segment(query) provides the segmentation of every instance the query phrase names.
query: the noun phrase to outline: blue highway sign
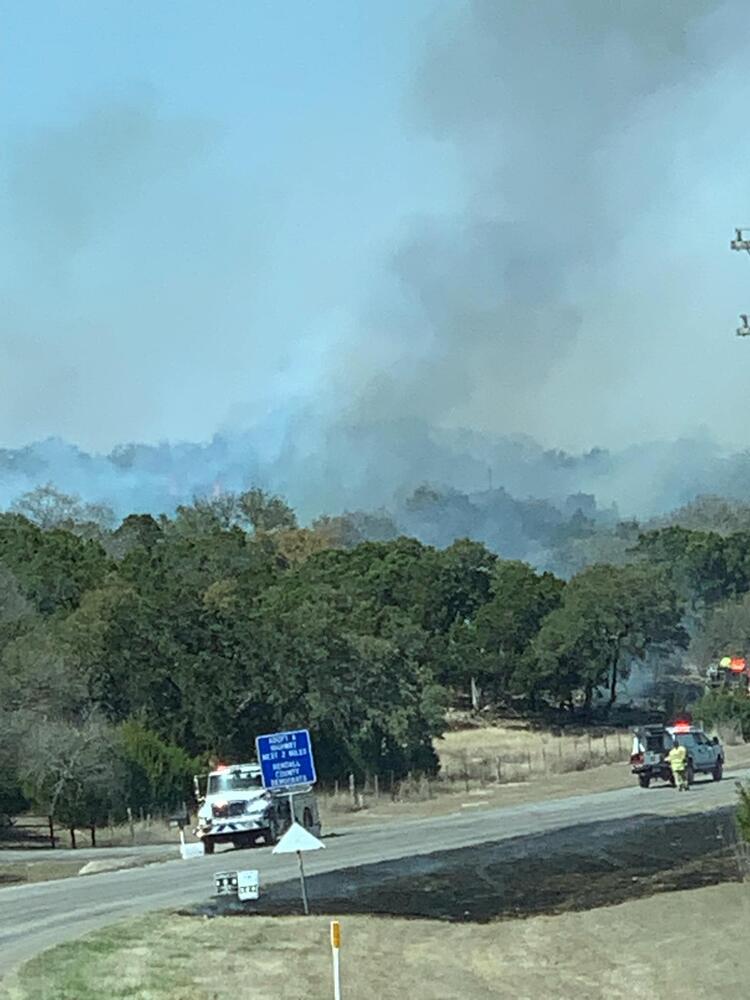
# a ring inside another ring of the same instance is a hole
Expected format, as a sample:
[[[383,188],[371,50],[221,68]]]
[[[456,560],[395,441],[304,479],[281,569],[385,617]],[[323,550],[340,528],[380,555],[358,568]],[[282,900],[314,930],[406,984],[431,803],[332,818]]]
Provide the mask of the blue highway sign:
[[[263,786],[268,789],[288,788],[303,785],[310,785],[317,782],[310,737],[308,729],[258,736],[256,740],[257,755],[262,771]]]

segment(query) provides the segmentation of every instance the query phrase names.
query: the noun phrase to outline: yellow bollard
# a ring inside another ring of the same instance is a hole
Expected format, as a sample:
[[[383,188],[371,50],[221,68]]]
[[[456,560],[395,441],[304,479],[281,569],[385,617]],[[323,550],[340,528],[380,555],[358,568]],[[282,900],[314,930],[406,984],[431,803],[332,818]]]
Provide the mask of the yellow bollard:
[[[340,923],[337,921],[331,921],[330,929],[331,935],[331,943],[333,963],[334,1000],[341,1000],[340,967],[340,954],[341,932]]]

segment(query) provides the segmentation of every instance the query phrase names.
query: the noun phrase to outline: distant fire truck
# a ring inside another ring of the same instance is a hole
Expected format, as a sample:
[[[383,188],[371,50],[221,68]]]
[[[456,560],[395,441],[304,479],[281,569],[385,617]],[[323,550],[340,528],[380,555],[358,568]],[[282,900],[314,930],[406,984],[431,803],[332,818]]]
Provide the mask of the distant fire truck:
[[[745,657],[735,656],[724,656],[716,663],[710,665],[707,672],[707,688],[712,689],[720,689],[741,692],[750,695],[750,665]]]

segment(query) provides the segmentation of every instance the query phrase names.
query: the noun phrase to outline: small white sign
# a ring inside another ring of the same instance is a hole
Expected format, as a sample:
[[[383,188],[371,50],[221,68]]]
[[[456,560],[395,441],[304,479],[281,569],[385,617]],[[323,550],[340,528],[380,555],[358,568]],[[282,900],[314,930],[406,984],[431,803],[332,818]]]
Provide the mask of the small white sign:
[[[231,895],[237,893],[237,872],[231,871],[219,872],[214,874],[215,886],[217,895]]]
[[[237,871],[237,887],[238,897],[239,901],[256,900],[259,898],[259,872],[256,870]]]
[[[202,842],[194,843],[188,843],[182,842],[180,845],[180,852],[182,859],[189,859],[197,857],[202,857],[204,854],[204,846]]]

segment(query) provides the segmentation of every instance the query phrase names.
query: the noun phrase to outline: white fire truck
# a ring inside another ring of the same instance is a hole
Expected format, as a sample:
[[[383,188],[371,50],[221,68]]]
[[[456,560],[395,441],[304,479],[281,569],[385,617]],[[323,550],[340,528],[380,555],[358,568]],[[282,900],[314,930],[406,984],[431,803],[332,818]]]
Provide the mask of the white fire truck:
[[[196,836],[203,842],[205,854],[213,854],[216,844],[232,843],[236,848],[254,846],[260,839],[266,844],[274,844],[295,820],[316,836],[320,836],[321,825],[316,798],[311,788],[294,789],[291,795],[288,791],[269,791],[263,788],[260,765],[254,762],[229,765],[219,765],[207,775],[195,775],[194,780],[195,793],[199,803]]]

